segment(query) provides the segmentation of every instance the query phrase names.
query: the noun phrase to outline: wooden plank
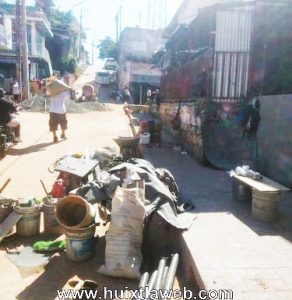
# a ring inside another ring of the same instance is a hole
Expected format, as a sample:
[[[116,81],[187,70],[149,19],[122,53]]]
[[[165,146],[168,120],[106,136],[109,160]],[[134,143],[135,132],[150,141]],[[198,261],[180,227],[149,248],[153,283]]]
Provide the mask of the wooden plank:
[[[233,177],[244,183],[259,191],[264,192],[272,192],[289,191],[290,189],[280,184],[279,184],[268,178],[263,176],[262,180],[258,181],[251,178],[237,175],[236,175]]]
[[[0,242],[4,239],[6,235],[13,226],[20,220],[22,216],[19,214],[13,211],[0,225]]]

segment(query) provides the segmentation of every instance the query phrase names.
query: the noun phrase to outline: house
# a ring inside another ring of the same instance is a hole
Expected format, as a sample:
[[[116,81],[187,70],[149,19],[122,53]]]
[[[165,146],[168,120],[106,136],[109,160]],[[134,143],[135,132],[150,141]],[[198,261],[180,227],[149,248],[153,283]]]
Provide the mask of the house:
[[[192,21],[180,19],[176,16],[164,33],[168,37],[165,46],[165,51],[161,55],[159,61],[163,71],[161,82],[161,92],[165,101],[160,108],[163,121],[170,127],[172,119],[178,110],[178,102],[181,101],[180,112],[182,122],[181,129],[181,135],[188,150],[200,160],[206,159],[218,168],[229,169],[240,163],[251,163],[257,156],[257,150],[256,141],[252,142],[242,139],[242,130],[239,126],[240,120],[240,109],[253,97],[259,95],[266,95],[287,94],[292,92],[292,77],[288,76],[290,67],[292,38],[290,32],[292,11],[290,1],[279,1],[275,2],[260,0],[252,1],[219,1],[215,4],[200,9]],[[206,121],[206,115],[201,116],[201,112],[215,112],[211,118],[217,122]]]
[[[27,34],[28,46],[29,68],[29,76],[30,80],[38,78],[44,78],[50,76],[52,73],[52,69],[50,56],[45,44],[45,40],[47,36],[53,36],[50,23],[42,11],[32,6],[27,6]],[[16,53],[17,42],[16,23],[16,6],[11,4],[2,3],[0,4],[1,14],[1,33],[3,37],[2,39],[4,46],[0,46],[0,73],[6,78],[16,78],[16,62],[17,58]],[[4,86],[5,90],[9,90],[9,86]]]
[[[153,54],[164,46],[165,40],[162,36],[163,32],[162,30],[156,30],[137,28],[131,28],[129,27],[124,29],[120,36],[119,47],[119,88],[122,89],[127,86],[131,90],[135,103],[144,102],[146,99],[147,88],[159,88],[160,85],[161,69],[154,64],[153,59]]]

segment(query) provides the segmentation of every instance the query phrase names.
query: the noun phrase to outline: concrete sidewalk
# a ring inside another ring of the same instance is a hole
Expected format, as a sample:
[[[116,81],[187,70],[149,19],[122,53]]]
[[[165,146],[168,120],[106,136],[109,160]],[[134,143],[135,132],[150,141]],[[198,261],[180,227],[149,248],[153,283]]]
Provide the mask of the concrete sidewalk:
[[[231,198],[231,182],[228,173],[199,165],[196,161],[187,155],[182,155],[179,151],[175,151],[171,139],[160,148],[146,149],[146,156],[155,166],[168,168],[173,174],[180,188],[185,201],[192,203],[196,207],[194,213],[197,217],[189,231],[183,233],[182,237],[187,256],[198,285],[199,289],[216,290],[225,289],[233,291],[233,300],[268,300],[272,299],[283,300],[292,300],[292,208],[291,193],[285,193],[280,202],[280,221],[274,224],[267,224],[256,221],[251,217],[251,203],[236,203]]]

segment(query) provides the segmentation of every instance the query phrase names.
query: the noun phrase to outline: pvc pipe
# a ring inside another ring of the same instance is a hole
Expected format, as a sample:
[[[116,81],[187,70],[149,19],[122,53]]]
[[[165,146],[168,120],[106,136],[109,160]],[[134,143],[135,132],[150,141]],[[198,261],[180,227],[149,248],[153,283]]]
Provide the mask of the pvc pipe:
[[[167,259],[163,258],[159,261],[159,265],[158,268],[156,281],[154,285],[154,289],[157,290],[163,289],[162,288],[162,283],[163,279],[164,271],[166,264],[166,260]]]
[[[145,288],[146,285],[149,279],[149,273],[147,272],[145,272],[142,276],[140,280],[139,285],[138,287],[141,288]]]
[[[166,278],[168,274],[169,268],[167,265],[164,270],[164,272],[163,276],[161,289],[165,286]]]
[[[178,255],[177,253],[173,255],[169,269],[166,279],[164,287],[165,290],[169,290],[173,288],[174,281],[179,260],[179,253]]]

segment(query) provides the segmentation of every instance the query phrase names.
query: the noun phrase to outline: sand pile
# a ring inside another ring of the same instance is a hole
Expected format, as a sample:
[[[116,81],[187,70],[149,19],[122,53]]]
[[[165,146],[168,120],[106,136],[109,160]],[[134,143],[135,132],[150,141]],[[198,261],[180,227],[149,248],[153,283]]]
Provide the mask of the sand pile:
[[[97,101],[91,102],[76,103],[75,101],[69,100],[65,103],[68,114],[69,113],[83,113],[91,111],[108,111],[109,109],[106,105]],[[19,104],[23,109],[24,110],[32,112],[48,112],[50,103],[49,97],[39,96],[35,96],[30,99],[24,101]]]

